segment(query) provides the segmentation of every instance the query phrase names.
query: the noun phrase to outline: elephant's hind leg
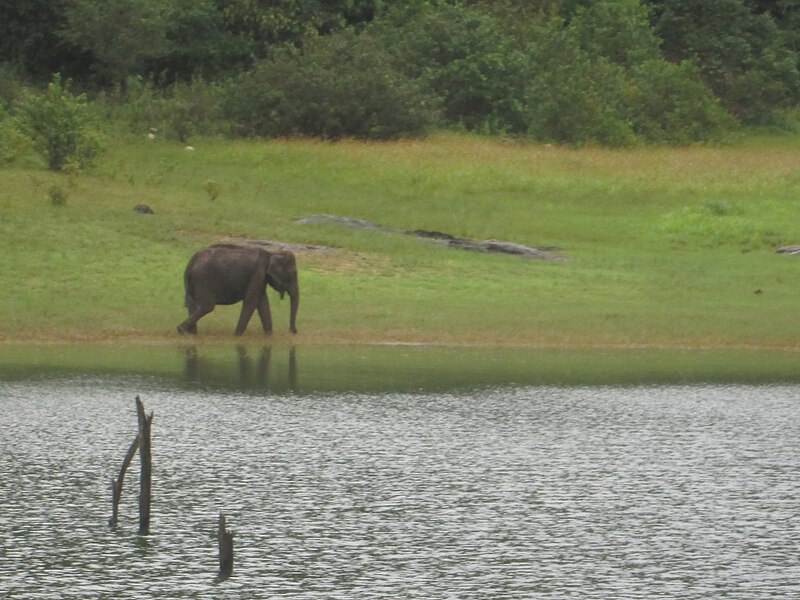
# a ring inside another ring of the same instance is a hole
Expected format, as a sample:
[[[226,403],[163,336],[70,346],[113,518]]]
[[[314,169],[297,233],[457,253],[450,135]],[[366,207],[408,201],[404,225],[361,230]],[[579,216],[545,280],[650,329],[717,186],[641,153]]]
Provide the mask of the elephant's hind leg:
[[[182,334],[186,334],[193,335],[197,333],[197,323],[200,318],[213,311],[215,305],[211,304],[201,305],[193,303],[193,306],[188,307],[189,315],[187,319],[177,326],[177,331]]]
[[[196,320],[192,325],[190,319],[185,320],[185,321],[178,325],[177,329],[179,333],[193,335],[197,334],[197,329]]]

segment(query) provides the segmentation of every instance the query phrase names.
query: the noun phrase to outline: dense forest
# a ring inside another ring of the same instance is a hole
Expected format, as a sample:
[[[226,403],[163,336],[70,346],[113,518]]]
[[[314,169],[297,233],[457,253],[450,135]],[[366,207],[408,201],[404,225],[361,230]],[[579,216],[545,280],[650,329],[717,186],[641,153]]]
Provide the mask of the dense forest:
[[[151,130],[184,141],[195,135],[348,137],[382,139],[419,135],[441,128],[526,137],[545,142],[626,145],[648,142],[680,144],[720,139],[744,124],[787,130],[800,130],[800,0],[175,0],[0,0],[0,133],[9,156],[9,136],[37,136],[37,123],[50,113],[88,107],[105,122],[144,132]]]

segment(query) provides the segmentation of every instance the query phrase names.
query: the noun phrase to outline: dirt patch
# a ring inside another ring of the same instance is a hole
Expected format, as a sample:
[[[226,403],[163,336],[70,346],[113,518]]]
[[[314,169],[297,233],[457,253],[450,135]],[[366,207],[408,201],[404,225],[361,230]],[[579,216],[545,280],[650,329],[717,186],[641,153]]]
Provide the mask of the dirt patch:
[[[314,252],[303,254],[303,268],[331,273],[343,274],[358,273],[379,274],[387,272],[391,267],[392,262],[390,257],[386,256],[367,255],[342,249],[333,249],[328,252]]]

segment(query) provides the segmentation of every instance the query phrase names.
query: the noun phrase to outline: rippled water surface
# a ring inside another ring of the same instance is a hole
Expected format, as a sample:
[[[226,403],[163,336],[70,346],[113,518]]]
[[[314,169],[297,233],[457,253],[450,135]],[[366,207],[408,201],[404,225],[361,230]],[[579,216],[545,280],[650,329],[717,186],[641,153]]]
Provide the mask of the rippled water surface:
[[[0,382],[0,598],[277,598],[800,598],[800,385],[516,387],[469,393],[283,393],[231,392],[169,387],[141,377],[72,378]],[[153,412],[153,517],[150,537],[137,536],[138,458],[127,474],[118,529],[108,530],[111,481],[136,431],[135,392]],[[216,524],[222,510],[235,537],[235,573],[228,580],[217,580]]]

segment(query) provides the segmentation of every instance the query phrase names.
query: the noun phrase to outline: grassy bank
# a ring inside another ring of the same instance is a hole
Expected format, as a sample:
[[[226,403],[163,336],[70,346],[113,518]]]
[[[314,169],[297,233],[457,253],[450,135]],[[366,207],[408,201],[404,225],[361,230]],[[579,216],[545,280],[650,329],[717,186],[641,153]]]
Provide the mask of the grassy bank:
[[[164,140],[122,139],[113,142],[94,170],[75,177],[49,173],[34,163],[2,168],[0,180],[0,247],[0,340],[69,340],[174,341],[174,327],[182,318],[182,269],[194,250],[228,235],[327,245],[332,251],[299,253],[302,297],[296,340],[301,343],[390,342],[547,346],[800,347],[797,295],[800,259],[774,253],[778,246],[800,241],[800,138],[749,139],[735,146],[715,148],[570,149],[449,135],[428,140],[387,143],[291,141],[263,142],[196,140],[194,151]],[[399,234],[296,223],[293,219],[315,212],[362,218],[400,229],[432,229],[477,239],[502,239],[533,246],[559,246],[565,261],[549,262],[447,249]],[[200,322],[201,340],[229,340],[239,307],[222,307]],[[272,298],[278,341],[287,340],[288,303]],[[136,203],[150,204],[156,214],[146,216],[132,211]],[[66,195],[65,205],[52,204],[51,195]],[[257,319],[246,336],[259,337]]]

